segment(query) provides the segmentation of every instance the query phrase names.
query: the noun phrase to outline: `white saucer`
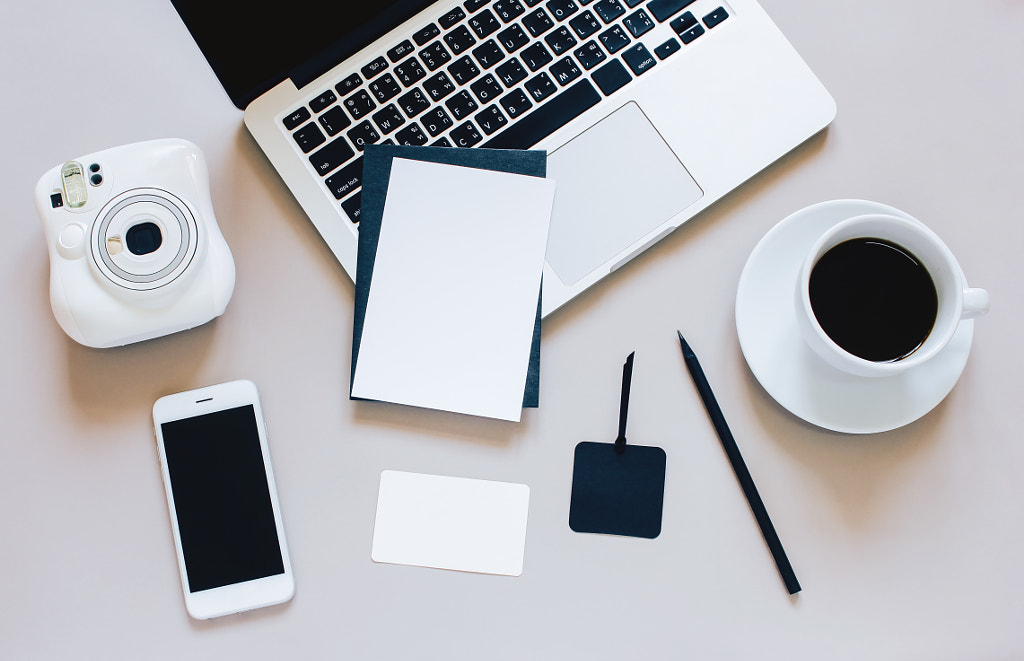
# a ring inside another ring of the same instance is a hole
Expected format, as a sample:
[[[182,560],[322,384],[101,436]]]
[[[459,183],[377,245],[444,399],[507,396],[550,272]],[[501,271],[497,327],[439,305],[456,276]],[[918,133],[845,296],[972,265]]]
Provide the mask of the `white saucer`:
[[[955,385],[967,361],[973,337],[973,320],[963,321],[949,344],[928,363],[891,377],[858,377],[836,370],[820,359],[806,344],[798,328],[794,310],[796,280],[806,253],[821,233],[840,220],[867,213],[884,213],[911,218],[902,211],[874,202],[859,200],[834,200],[807,207],[782,220],[765,235],[752,252],[741,274],[736,301],[736,322],[741,349],[751,370],[764,389],[783,407],[804,420],[825,429],[852,434],[876,433],[896,429],[920,418],[940,403]]]

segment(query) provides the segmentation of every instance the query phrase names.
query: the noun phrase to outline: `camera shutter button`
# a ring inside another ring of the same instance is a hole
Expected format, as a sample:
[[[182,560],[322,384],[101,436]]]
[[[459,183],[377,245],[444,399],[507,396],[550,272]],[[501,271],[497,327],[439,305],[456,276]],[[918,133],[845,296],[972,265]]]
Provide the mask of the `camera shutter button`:
[[[58,251],[63,257],[71,259],[81,257],[84,253],[84,248],[86,236],[86,231],[84,226],[79,223],[72,223],[65,226],[61,231],[58,238],[57,247]]]

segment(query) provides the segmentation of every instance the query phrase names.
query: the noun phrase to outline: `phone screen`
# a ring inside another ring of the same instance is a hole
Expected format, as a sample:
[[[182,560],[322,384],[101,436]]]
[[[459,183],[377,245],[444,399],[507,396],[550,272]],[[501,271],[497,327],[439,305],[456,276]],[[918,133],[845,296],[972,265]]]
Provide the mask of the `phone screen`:
[[[285,571],[274,515],[254,407],[247,405],[161,424],[167,466],[190,593],[280,574]]]

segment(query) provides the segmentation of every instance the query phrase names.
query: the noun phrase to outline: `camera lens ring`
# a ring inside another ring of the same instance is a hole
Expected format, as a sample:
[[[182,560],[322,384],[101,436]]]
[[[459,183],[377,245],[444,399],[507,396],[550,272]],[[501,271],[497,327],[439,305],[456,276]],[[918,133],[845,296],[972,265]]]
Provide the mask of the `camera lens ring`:
[[[93,247],[106,267],[118,278],[137,285],[145,285],[154,283],[167,277],[183,262],[192,240],[184,240],[180,242],[178,251],[167,266],[152,274],[137,274],[128,272],[116,264],[105,247],[108,227],[118,214],[131,205],[143,202],[154,203],[169,211],[177,222],[183,239],[191,239],[187,220],[179,207],[161,196],[138,192],[119,201],[103,214],[97,228],[97,241]]]
[[[167,285],[183,273],[194,258],[198,244],[198,227],[193,214],[186,203],[172,194],[159,189],[141,188],[127,191],[112,199],[99,213],[93,227],[92,253],[93,261],[103,275],[114,284],[132,290],[151,290]],[[178,227],[181,239],[178,249],[167,265],[154,273],[148,274],[131,273],[118,266],[111,257],[106,247],[108,227],[117,216],[130,206],[139,203],[149,203],[158,205],[167,211]]]

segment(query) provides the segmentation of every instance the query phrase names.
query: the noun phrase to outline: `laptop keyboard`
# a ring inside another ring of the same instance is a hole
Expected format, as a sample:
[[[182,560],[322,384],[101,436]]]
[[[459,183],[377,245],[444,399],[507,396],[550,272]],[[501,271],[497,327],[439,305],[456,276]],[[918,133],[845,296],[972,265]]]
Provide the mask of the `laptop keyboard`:
[[[528,149],[727,19],[730,13],[722,5],[699,18],[689,8],[696,0],[467,0],[387,50],[386,55],[371,60],[281,119],[282,125],[353,223],[359,221],[363,147],[374,143],[515,149]],[[667,21],[672,30],[655,44],[640,38]]]

